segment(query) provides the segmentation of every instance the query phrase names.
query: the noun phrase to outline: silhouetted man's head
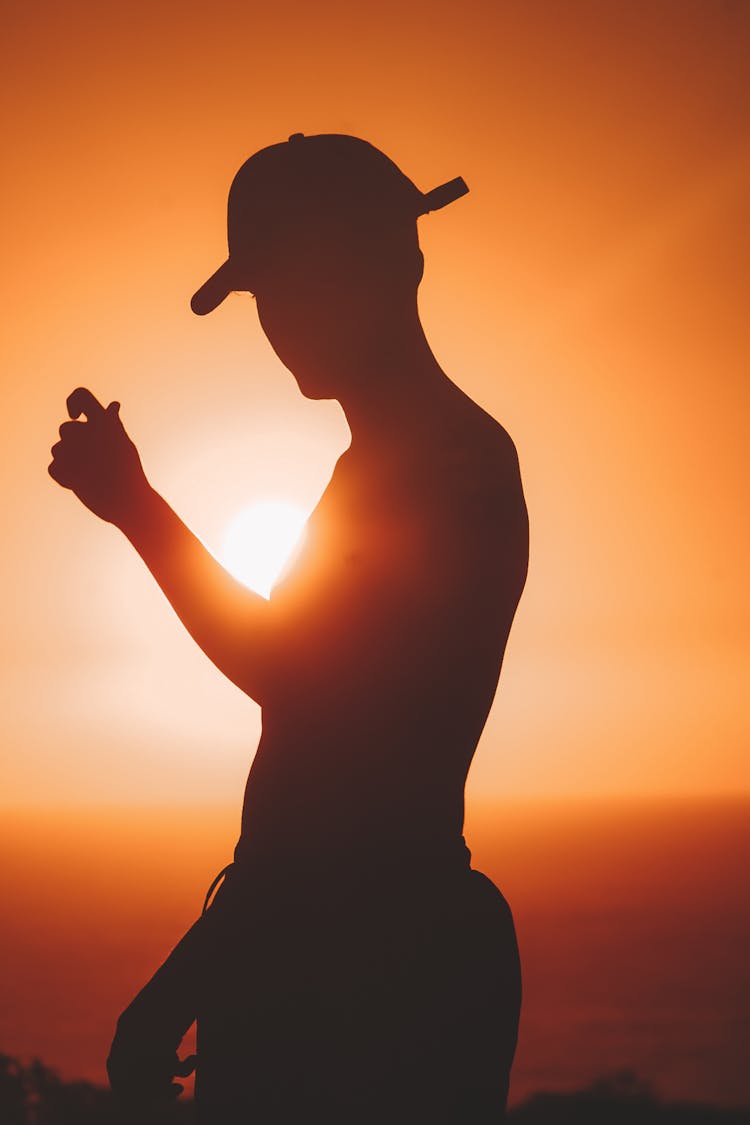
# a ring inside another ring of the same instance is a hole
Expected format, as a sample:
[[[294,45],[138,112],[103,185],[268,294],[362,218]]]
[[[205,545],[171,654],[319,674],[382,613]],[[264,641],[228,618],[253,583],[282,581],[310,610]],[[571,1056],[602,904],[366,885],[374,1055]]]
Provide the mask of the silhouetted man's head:
[[[413,309],[423,264],[416,231],[417,217],[445,205],[469,190],[460,178],[423,195],[387,156],[363,140],[343,135],[295,136],[257,152],[240,168],[231,186],[228,205],[229,258],[192,298],[192,309],[200,315],[212,310],[232,291],[249,291],[256,296],[261,323],[275,351],[312,397],[336,396],[336,379],[358,361],[356,355],[384,333],[405,307]]]

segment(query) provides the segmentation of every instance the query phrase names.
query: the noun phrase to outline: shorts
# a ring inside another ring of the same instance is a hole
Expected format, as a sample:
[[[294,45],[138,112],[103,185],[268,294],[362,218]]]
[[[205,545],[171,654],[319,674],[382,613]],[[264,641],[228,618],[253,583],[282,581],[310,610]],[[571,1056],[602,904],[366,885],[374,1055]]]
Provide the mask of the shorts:
[[[347,877],[327,879],[303,888],[224,884],[208,913],[215,913],[213,956],[200,975],[196,1099],[199,1125],[291,1125],[320,1121],[332,1125],[486,1125],[504,1120],[510,1070],[517,1038],[521,991],[519,957],[511,911],[498,889],[484,875],[468,868],[443,878],[415,871],[382,887]]]

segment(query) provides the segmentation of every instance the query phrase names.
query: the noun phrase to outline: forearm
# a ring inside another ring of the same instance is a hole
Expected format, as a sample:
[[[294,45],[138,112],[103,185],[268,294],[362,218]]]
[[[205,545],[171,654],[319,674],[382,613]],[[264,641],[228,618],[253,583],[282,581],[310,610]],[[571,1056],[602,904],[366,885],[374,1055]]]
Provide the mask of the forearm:
[[[215,924],[210,911],[196,922],[178,944],[164,963],[119,1017],[107,1061],[107,1069],[112,1091],[121,1103],[140,1110],[157,1102],[171,1100],[183,1088],[172,1080],[178,1076],[186,1076],[194,1069],[195,1055],[181,1061],[177,1054],[181,1041],[199,1013],[201,992],[205,987],[207,971],[217,955]]]
[[[184,524],[161,496],[149,487],[141,492],[137,500],[116,520],[118,525],[144,561],[185,627],[210,660],[234,683],[258,702],[262,701],[264,680],[270,658],[270,627],[268,602],[235,580],[217,561],[194,534]]]
[[[119,1029],[127,1033],[134,1032],[141,1036],[150,1036],[176,1050],[182,1038],[198,1015],[199,997],[204,990],[209,970],[225,955],[223,949],[228,931],[232,926],[231,914],[222,909],[218,900],[200,916],[180,940],[164,962],[121,1015],[118,1022]]]
[[[203,919],[199,919],[184,936],[166,960],[121,1014],[118,1021],[118,1031],[125,1033],[151,1037],[157,1042],[175,1050],[197,1016],[197,977],[206,954]]]

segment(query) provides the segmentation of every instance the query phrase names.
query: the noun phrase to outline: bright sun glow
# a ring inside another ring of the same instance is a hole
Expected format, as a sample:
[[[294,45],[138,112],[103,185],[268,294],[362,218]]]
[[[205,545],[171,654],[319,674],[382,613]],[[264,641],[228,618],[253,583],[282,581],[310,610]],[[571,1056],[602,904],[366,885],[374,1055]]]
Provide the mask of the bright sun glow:
[[[243,510],[233,519],[226,532],[221,556],[223,564],[241,582],[267,598],[284,567],[301,540],[307,515],[301,508],[289,503],[278,501],[257,502]]]

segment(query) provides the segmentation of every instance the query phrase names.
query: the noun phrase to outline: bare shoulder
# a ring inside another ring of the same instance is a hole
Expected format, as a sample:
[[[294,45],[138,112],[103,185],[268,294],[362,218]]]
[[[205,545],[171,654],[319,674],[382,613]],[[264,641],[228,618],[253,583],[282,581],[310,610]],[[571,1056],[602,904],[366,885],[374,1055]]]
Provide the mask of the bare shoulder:
[[[446,453],[452,469],[458,470],[457,487],[463,485],[472,490],[477,490],[485,494],[498,494],[521,489],[518,453],[514,441],[503,425],[467,396],[461,395],[449,428],[446,445]]]
[[[452,412],[445,418],[432,485],[433,503],[442,539],[441,556],[456,574],[471,575],[469,584],[475,595],[489,598],[488,589],[504,607],[516,603],[526,579],[529,541],[528,517],[515,443],[504,426],[464,394],[455,397]]]

